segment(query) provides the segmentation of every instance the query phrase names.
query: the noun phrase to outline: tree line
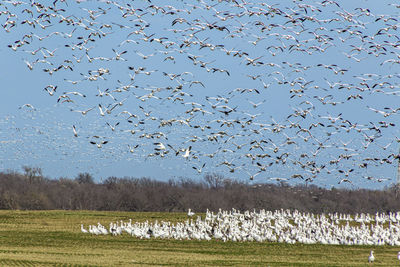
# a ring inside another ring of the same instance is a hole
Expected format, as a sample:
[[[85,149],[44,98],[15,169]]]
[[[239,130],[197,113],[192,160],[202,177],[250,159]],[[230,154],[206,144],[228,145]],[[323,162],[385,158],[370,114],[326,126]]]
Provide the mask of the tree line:
[[[366,212],[370,213],[396,211],[400,210],[400,202],[394,185],[383,190],[353,189],[327,189],[312,185],[299,185],[291,186],[286,183],[274,184],[251,184],[230,179],[215,173],[206,174],[201,181],[183,178],[160,181],[148,178],[118,177],[109,177],[103,181],[96,183],[90,173],[80,173],[74,178],[64,178],[52,179],[43,176],[40,168],[24,167],[24,173],[12,171],[0,172],[0,209],[47,210],[51,209],[72,210],[102,210],[179,212],[186,211],[190,208],[197,212],[203,212],[207,210],[217,211],[218,209],[229,210],[233,208],[240,210],[267,209],[265,210],[296,209],[303,212],[321,213],[326,212],[357,213]]]

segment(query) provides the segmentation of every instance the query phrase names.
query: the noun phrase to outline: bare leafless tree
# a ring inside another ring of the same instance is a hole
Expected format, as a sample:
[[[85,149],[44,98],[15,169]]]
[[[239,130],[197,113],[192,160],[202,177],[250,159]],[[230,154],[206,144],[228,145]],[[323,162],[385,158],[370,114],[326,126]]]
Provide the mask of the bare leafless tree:
[[[312,185],[307,186],[303,185],[290,186],[286,183],[276,184],[250,184],[226,178],[219,174],[206,174],[201,182],[182,177],[165,181],[158,181],[150,178],[114,177],[109,177],[97,184],[89,173],[80,173],[75,179],[65,178],[52,179],[44,177],[40,168],[35,168],[24,166],[24,173],[12,172],[0,172],[0,209],[47,209],[98,210],[151,211],[162,211],[169,212],[186,211],[190,208],[198,212],[209,210],[228,209],[250,210],[257,209],[275,210],[280,209],[296,209],[303,212],[313,212],[317,213],[336,212],[354,213],[365,212],[373,213],[400,210],[400,205],[396,197],[396,186],[388,187],[383,190],[351,189],[327,189]]]

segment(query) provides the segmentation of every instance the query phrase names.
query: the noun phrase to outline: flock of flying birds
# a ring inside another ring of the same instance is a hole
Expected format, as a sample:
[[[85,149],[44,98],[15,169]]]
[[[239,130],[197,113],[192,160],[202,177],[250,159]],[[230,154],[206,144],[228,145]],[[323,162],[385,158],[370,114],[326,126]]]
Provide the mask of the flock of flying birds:
[[[139,153],[146,158],[179,158],[197,173],[220,170],[229,174],[248,175],[250,180],[298,181],[317,181],[323,177],[333,177],[333,184],[352,183],[353,177],[362,177],[366,180],[384,182],[394,177],[380,175],[382,169],[395,168],[399,159],[400,133],[398,127],[400,108],[399,64],[400,60],[400,38],[398,34],[400,4],[386,4],[378,7],[393,14],[375,13],[367,7],[353,7],[332,0],[314,1],[295,0],[286,4],[220,0],[174,1],[175,6],[167,5],[162,1],[61,1],[45,4],[35,1],[8,0],[0,2],[0,23],[7,38],[16,37],[8,46],[35,75],[47,76],[51,83],[37,89],[52,98],[56,104],[89,121],[95,120],[106,128],[104,134],[94,133],[83,135],[85,125],[70,124],[70,138],[83,139],[88,145],[102,149],[115,146],[112,136],[123,135],[129,142],[125,148],[128,153]],[[35,112],[36,108],[30,102],[19,107],[26,112]]]

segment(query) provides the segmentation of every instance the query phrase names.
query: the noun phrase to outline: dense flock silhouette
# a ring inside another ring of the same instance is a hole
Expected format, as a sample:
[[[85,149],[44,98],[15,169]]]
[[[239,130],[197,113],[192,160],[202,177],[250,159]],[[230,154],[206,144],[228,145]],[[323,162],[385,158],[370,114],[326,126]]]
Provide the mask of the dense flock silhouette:
[[[13,52],[29,70],[39,77],[46,77],[44,87],[31,89],[47,95],[57,107],[68,109],[74,118],[88,123],[64,123],[62,127],[68,129],[70,139],[83,140],[85,145],[94,147],[89,158],[107,149],[116,162],[125,157],[135,157],[141,160],[177,159],[195,174],[218,171],[231,175],[245,176],[254,181],[289,181],[294,180],[312,182],[324,179],[332,184],[352,184],[355,178],[359,184],[364,181],[393,182],[394,176],[382,175],[381,169],[395,169],[399,156],[400,131],[398,127],[400,108],[399,65],[400,61],[399,4],[383,3],[381,8],[389,14],[374,13],[368,2],[344,3],[328,0],[320,1],[263,2],[229,1],[155,1],[57,1],[51,2],[10,0],[0,2],[0,20],[3,35],[16,40],[9,43],[7,52]],[[22,113],[41,114],[30,102],[18,107]],[[103,126],[98,133],[88,126],[93,123]]]

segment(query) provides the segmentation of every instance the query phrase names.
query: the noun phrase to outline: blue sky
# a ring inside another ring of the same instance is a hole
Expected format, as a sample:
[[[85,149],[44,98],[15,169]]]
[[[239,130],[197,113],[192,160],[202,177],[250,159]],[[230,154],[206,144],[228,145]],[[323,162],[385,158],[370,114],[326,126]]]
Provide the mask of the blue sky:
[[[398,112],[385,117],[379,111],[399,108],[399,67],[398,33],[392,27],[399,24],[399,9],[392,5],[395,1],[338,1],[339,6],[315,1],[277,1],[269,7],[259,2],[236,5],[227,2],[201,1],[190,3],[171,1],[168,6],[162,1],[120,1],[116,2],[88,1],[57,3],[58,13],[46,22],[43,16],[35,28],[22,21],[37,18],[41,12],[29,4],[12,5],[12,0],[0,5],[0,10],[11,12],[0,16],[1,25],[6,25],[0,32],[4,45],[0,47],[2,91],[0,102],[0,168],[18,170],[24,165],[41,167],[46,175],[53,177],[75,176],[80,172],[91,172],[98,180],[111,176],[151,177],[161,179],[184,177],[199,179],[207,172],[216,172],[238,180],[249,181],[249,177],[256,174],[253,182],[274,182],[279,178],[292,183],[303,183],[308,176],[316,185],[380,188],[393,183],[396,176],[396,162],[380,164],[380,160],[398,152],[399,144],[395,139],[400,137]],[[158,141],[165,144],[169,153],[155,156]],[[289,126],[298,123],[304,129],[319,122],[323,124],[309,130],[311,134]],[[26,33],[33,36],[24,38],[30,42],[11,50]],[[51,74],[42,70],[56,68],[62,64],[74,69],[62,68]],[[305,19],[293,24],[283,14]],[[52,96],[43,89],[47,86],[58,86]],[[338,164],[330,164],[340,155],[350,155],[349,159],[341,159]],[[379,128],[380,134],[371,127],[384,125],[380,121],[396,125]],[[74,19],[75,23],[58,23],[62,17]],[[340,115],[340,120],[334,123],[327,118]],[[369,144],[365,139],[373,134],[377,138]],[[262,64],[246,64],[257,57]],[[190,157],[181,157],[190,146]],[[271,157],[250,159],[264,153]],[[308,111],[305,118],[293,114]],[[292,138],[296,144],[286,144],[287,137]],[[16,26],[12,27],[5,22],[16,20]],[[95,144],[103,141],[108,141],[100,148]],[[136,116],[127,120],[127,111]],[[52,5],[51,1],[43,1],[44,6]],[[205,164],[201,174],[192,167],[200,169]],[[108,89],[109,95],[98,96]],[[34,110],[22,105],[33,104]],[[321,142],[327,148],[317,149]],[[270,13],[266,17],[255,12]],[[84,115],[79,112],[93,108]],[[79,135],[74,137],[73,125]],[[367,161],[368,168],[359,167]],[[263,140],[259,148],[253,145]],[[236,50],[243,56],[234,56]],[[280,16],[273,8],[281,10]],[[87,45],[79,46],[86,39]],[[31,71],[27,64],[34,64]],[[304,179],[295,178],[299,173]]]

